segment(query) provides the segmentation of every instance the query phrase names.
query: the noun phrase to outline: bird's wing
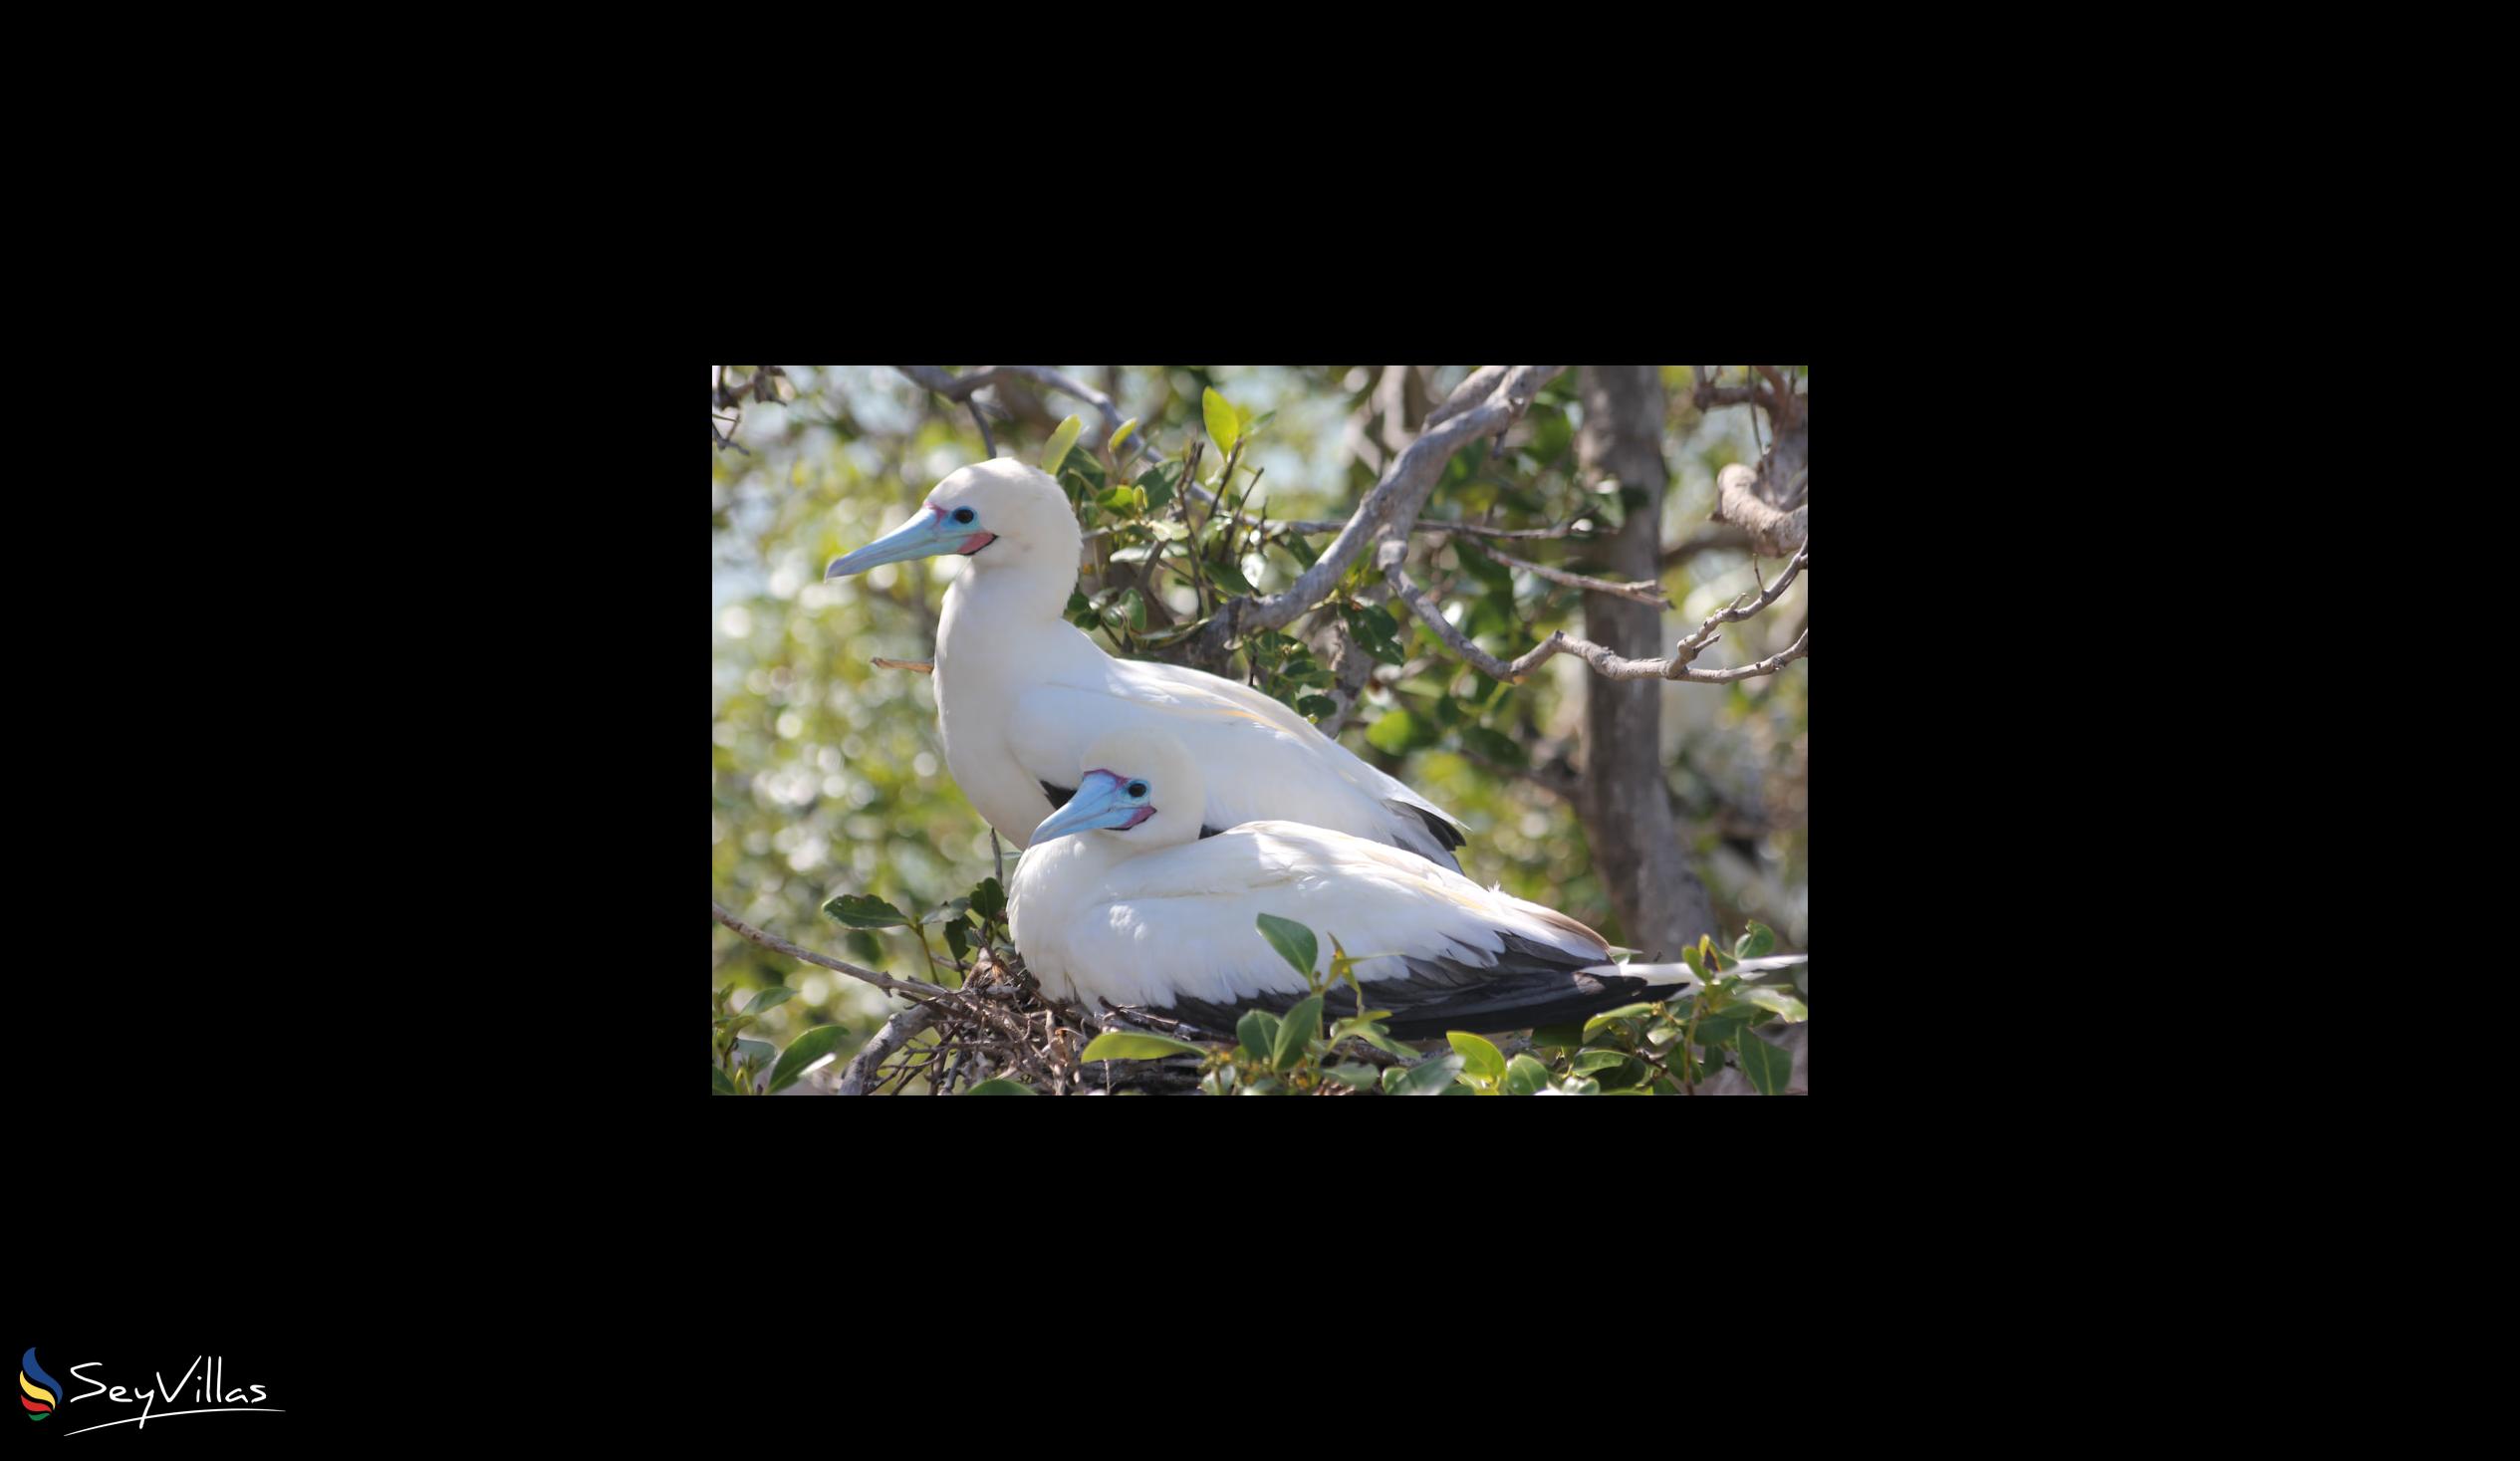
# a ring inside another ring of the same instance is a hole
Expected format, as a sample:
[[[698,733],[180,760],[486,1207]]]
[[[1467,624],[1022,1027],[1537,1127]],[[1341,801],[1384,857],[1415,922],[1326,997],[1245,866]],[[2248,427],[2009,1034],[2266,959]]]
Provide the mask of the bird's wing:
[[[1110,1002],[1144,1007],[1227,1032],[1245,1008],[1284,1010],[1308,994],[1308,986],[1257,930],[1263,912],[1312,927],[1319,940],[1318,969],[1327,972],[1334,936],[1355,960],[1367,1006],[1392,1012],[1392,1033],[1410,1038],[1452,1030],[1503,1030],[1566,1019],[1635,999],[1645,982],[1619,975],[1598,935],[1560,914],[1486,888],[1397,849],[1301,825],[1272,821],[1117,863],[1095,894],[1068,914],[1062,941],[1084,984]],[[1329,1014],[1339,1015],[1355,996],[1334,990]]]
[[[1134,724],[1173,735],[1195,756],[1208,783],[1204,825],[1220,830],[1253,821],[1277,819],[1306,823],[1401,848],[1457,871],[1451,850],[1463,844],[1453,818],[1396,780],[1369,766],[1289,708],[1249,688],[1218,677],[1167,665],[1107,659],[1092,671],[1028,688],[1015,705],[1016,753],[1029,775],[1051,787],[1072,790],[1088,745],[1103,731]]]

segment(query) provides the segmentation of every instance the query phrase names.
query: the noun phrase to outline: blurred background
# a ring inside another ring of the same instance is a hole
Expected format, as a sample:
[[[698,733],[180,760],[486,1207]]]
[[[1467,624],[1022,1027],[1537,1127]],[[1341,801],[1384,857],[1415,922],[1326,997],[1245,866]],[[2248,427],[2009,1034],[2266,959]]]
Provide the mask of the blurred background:
[[[929,977],[909,935],[844,930],[817,910],[836,893],[872,893],[913,913],[965,892],[994,871],[989,831],[945,773],[930,677],[872,665],[873,658],[930,660],[943,591],[966,563],[949,555],[824,584],[824,566],[902,522],[940,477],[989,455],[969,405],[949,403],[889,366],[712,366],[712,384],[744,384],[745,402],[717,410],[712,482],[712,895],[754,926],[897,975]],[[1341,743],[1456,814],[1470,831],[1461,865],[1471,878],[1561,910],[1626,943],[1573,805],[1546,785],[1580,762],[1587,664],[1563,653],[1464,717],[1456,709],[1478,680],[1417,630],[1404,665],[1382,665],[1340,732]],[[1732,685],[1655,682],[1662,702],[1659,756],[1683,851],[1727,936],[1752,917],[1772,925],[1784,950],[1807,951],[1807,659]],[[1058,367],[1111,396],[1158,456],[1176,460],[1201,431],[1202,392],[1212,386],[1247,417],[1273,412],[1244,458],[1261,472],[1247,507],[1276,519],[1343,519],[1471,366],[1094,366]],[[1768,423],[1749,405],[1693,406],[1689,367],[1664,367],[1662,586],[1671,601],[1660,650],[1784,566],[1773,557],[1753,562],[1738,532],[1708,523],[1720,468],[1758,460]],[[1584,414],[1573,367],[1551,384],[1488,462],[1475,446],[1458,454],[1422,515],[1518,528],[1616,519],[1619,487],[1585,483],[1572,445]],[[1442,594],[1447,616],[1502,658],[1521,654],[1557,627],[1583,633],[1582,593],[1515,570],[1509,592],[1459,560],[1444,537],[1412,539],[1411,576]],[[713,985],[790,985],[799,996],[767,1015],[765,1039],[781,1046],[812,1025],[844,1024],[843,1060],[900,1004],[850,978],[788,961],[713,924]],[[1104,434],[1092,405],[1004,379],[977,392],[999,453],[1037,464],[1062,418],[1083,417],[1086,449]],[[1805,577],[1763,613],[1726,626],[1698,667],[1742,665],[1786,649],[1806,623]],[[1244,578],[1264,594],[1286,588],[1301,566],[1276,549],[1243,559]],[[1499,545],[1519,557],[1583,571],[1581,538]],[[1131,657],[1112,629],[1098,630],[1106,649]]]

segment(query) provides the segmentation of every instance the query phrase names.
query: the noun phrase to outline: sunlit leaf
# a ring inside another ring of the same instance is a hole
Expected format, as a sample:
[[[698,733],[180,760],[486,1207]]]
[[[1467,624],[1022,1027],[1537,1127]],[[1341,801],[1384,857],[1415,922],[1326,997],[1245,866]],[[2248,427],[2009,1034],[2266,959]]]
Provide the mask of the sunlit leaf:
[[[1758,958],[1769,954],[1773,949],[1776,941],[1774,931],[1764,924],[1752,919],[1747,926],[1747,931],[1736,941],[1735,952],[1736,957],[1743,960]]]
[[[1096,1037],[1077,1058],[1081,1061],[1156,1059],[1180,1054],[1205,1055],[1203,1047],[1154,1034],[1107,1032]]]
[[[1744,988],[1737,997],[1746,1003],[1773,1011],[1788,1024],[1807,1020],[1807,1009],[1803,1001],[1781,990],[1758,988]]]
[[[1549,1075],[1547,1065],[1527,1054],[1517,1054],[1508,1065],[1501,1088],[1504,1095],[1525,1096],[1536,1094],[1548,1085]]]
[[[1116,461],[1120,459],[1122,447],[1138,425],[1137,417],[1130,417],[1111,435],[1108,446]]]
[[[1078,415],[1072,414],[1064,419],[1054,431],[1045,450],[1043,470],[1055,477],[1081,432],[1083,423]]]
[[[1465,1032],[1447,1032],[1446,1040],[1463,1059],[1465,1074],[1477,1081],[1492,1083],[1502,1078],[1506,1069],[1506,1060],[1494,1044],[1477,1034]]]
[[[1203,415],[1207,431],[1220,461],[1232,448],[1240,433],[1240,420],[1234,408],[1213,388],[1209,387],[1203,391]]]

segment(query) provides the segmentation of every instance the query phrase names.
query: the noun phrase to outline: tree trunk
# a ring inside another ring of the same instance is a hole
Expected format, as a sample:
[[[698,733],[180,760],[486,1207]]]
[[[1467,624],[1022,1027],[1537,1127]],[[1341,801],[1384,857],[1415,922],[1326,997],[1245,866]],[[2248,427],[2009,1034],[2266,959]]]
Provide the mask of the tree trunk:
[[[1597,870],[1621,924],[1621,941],[1655,959],[1672,960],[1703,933],[1717,934],[1706,890],[1682,857],[1659,754],[1660,680],[1620,681],[1588,674],[1583,780],[1577,801]],[[1585,366],[1579,378],[1584,417],[1577,445],[1583,478],[1589,485],[1614,476],[1630,491],[1622,529],[1610,543],[1605,577],[1631,581],[1660,578],[1658,523],[1667,473],[1659,453],[1666,398],[1656,366]],[[1654,658],[1671,651],[1660,610],[1648,605],[1587,593],[1585,636],[1629,658]]]

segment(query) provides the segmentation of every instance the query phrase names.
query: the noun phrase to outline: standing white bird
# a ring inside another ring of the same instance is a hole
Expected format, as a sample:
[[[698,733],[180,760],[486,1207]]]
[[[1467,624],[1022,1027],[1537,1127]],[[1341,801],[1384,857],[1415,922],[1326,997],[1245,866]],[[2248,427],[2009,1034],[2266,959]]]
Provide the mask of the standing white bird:
[[[1259,819],[1285,819],[1388,844],[1457,871],[1450,850],[1463,844],[1454,817],[1355,756],[1296,712],[1254,689],[1202,671],[1158,663],[1116,660],[1062,617],[1078,576],[1083,537],[1064,493],[1045,472],[1005,457],[963,467],[941,480],[909,523],[829,565],[825,579],[952,551],[970,562],[945,595],[935,653],[934,675],[948,768],[974,808],[1018,849],[1029,846],[1036,826],[1077,789],[1091,741],[1120,727],[1163,728],[1211,770],[1201,806],[1177,806],[1191,828],[1214,832]]]
[[[1685,996],[1697,983],[1685,964],[1617,965],[1600,935],[1563,914],[1497,891],[1374,841],[1285,821],[1254,822],[1202,840],[1196,812],[1207,796],[1201,761],[1170,736],[1131,729],[1096,739],[1074,798],[1037,828],[1012,879],[1010,913],[1013,940],[1047,993],[1084,1003],[1137,1006],[1220,1031],[1232,1030],[1242,1008],[1284,1011],[1309,993],[1307,984],[1256,930],[1261,912],[1292,919],[1322,934],[1317,970],[1328,971],[1331,934],[1353,955],[1367,1006],[1393,1012],[1387,1028],[1399,1039],[1509,1030],[1570,1020],[1635,1001]]]

